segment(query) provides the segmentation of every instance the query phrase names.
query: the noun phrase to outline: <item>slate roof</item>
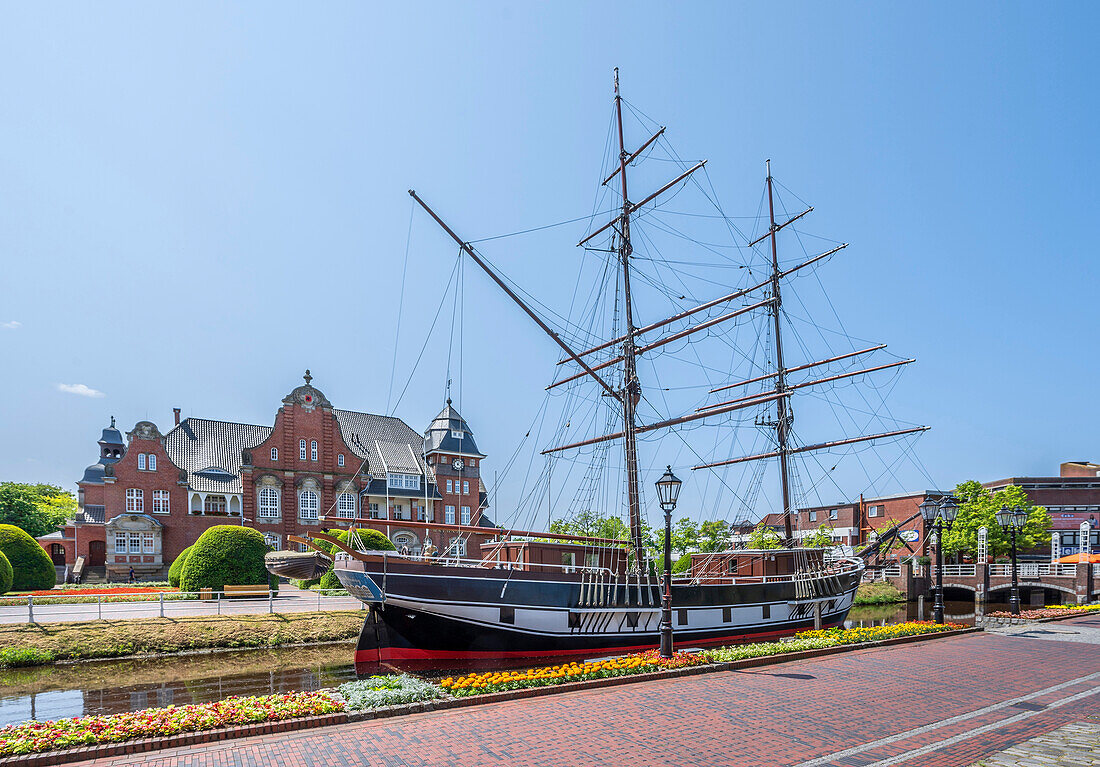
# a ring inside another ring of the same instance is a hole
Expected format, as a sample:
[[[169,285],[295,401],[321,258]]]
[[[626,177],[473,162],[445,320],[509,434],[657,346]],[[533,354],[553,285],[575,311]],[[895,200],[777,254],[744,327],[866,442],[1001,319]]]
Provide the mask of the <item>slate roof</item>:
[[[452,405],[449,398],[445,407],[429,426],[424,435],[424,453],[430,453],[438,451],[482,458],[486,456],[480,453],[475,442],[471,431],[467,423]],[[452,436],[453,432],[461,432],[463,437],[459,438]]]
[[[240,494],[243,490],[240,472],[242,461],[242,451],[254,448],[265,440],[272,432],[272,427],[193,418],[187,418],[167,434],[165,447],[169,457],[176,466],[187,472],[190,489],[202,492],[229,493]]]
[[[426,475],[429,482],[434,482],[434,475],[421,456],[423,441],[420,434],[399,418],[345,410],[333,409],[342,437],[356,455],[367,460],[367,468],[374,477],[384,477],[387,471]]]
[[[86,467],[83,477],[78,482],[88,484],[104,484],[105,466],[101,463],[97,463]]]

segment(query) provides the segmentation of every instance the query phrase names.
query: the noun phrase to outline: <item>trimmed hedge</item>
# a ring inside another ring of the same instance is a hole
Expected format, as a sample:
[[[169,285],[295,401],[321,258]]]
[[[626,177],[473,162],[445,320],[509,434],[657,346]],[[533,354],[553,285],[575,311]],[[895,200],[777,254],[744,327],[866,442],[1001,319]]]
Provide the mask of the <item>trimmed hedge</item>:
[[[5,554],[0,551],[0,594],[10,591],[13,583],[13,569]]]
[[[11,589],[18,591],[29,591],[51,589],[56,583],[56,571],[48,554],[29,534],[20,528],[12,525],[0,524],[0,550],[6,557],[13,571]]]
[[[671,569],[673,574],[678,574],[688,572],[691,566],[691,553],[686,553],[674,562]]]
[[[358,528],[359,537],[368,550],[397,550],[392,542],[381,532],[373,529],[365,528]],[[318,579],[303,580],[296,583],[300,588],[309,588],[316,586],[323,590],[343,589],[331,565],[327,572]],[[343,543],[347,543],[350,532],[349,530],[326,530],[325,532]],[[326,541],[316,540],[315,544],[331,554],[335,547]]]
[[[170,587],[178,588],[180,584],[180,580],[183,567],[192,548],[192,545],[182,550],[171,565],[168,572],[168,582]]]
[[[225,585],[253,585],[268,584],[272,588],[277,587],[277,579],[267,572],[264,562],[264,557],[268,550],[262,534],[254,529],[232,525],[216,525],[206,530],[192,546],[180,573],[180,588],[184,591],[196,591],[206,588],[221,592]]]

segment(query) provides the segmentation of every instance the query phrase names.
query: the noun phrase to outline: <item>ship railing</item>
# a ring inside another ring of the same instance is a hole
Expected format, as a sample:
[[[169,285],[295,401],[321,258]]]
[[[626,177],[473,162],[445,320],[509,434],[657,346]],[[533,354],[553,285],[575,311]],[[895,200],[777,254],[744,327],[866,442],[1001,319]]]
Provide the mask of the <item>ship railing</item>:
[[[460,556],[444,555],[433,557],[426,557],[421,554],[403,554],[391,551],[369,552],[378,555],[385,559],[406,561],[421,564],[440,564],[481,569],[502,570],[520,572],[558,571],[568,574],[584,574],[601,576],[614,579],[617,573],[609,567],[571,564],[513,562],[466,558]],[[345,553],[338,553],[336,557],[337,561],[350,561],[351,557]]]
[[[818,571],[776,575],[742,576],[731,574],[716,573],[712,574],[701,574],[690,578],[691,583],[702,584],[735,585],[788,582],[812,580],[834,576],[856,571],[863,567],[862,561],[854,558],[839,558],[830,561],[824,569]]]
[[[30,623],[157,618],[180,618],[189,616],[317,612],[330,609],[351,610],[361,609],[361,603],[344,589],[291,589],[273,590],[262,584],[254,588],[240,587],[224,590],[202,589],[198,591],[151,591],[138,593],[110,594],[111,589],[85,589],[101,593],[81,595],[77,589],[68,589],[55,595],[21,595],[0,597],[0,623]]]

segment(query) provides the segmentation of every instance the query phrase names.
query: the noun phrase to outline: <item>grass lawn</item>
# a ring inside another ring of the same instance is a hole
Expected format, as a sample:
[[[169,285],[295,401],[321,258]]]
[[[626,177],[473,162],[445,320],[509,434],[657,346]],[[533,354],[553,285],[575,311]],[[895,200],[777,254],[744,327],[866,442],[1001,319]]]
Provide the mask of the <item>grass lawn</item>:
[[[855,605],[887,604],[907,601],[905,597],[892,583],[885,581],[877,581],[868,583],[863,583],[858,586],[854,601]]]
[[[174,652],[193,649],[269,647],[290,644],[354,639],[363,625],[364,613],[360,611],[328,611],[306,613],[227,616],[202,616],[30,624],[0,625],[0,665],[38,665],[58,660],[104,658],[144,653]]]

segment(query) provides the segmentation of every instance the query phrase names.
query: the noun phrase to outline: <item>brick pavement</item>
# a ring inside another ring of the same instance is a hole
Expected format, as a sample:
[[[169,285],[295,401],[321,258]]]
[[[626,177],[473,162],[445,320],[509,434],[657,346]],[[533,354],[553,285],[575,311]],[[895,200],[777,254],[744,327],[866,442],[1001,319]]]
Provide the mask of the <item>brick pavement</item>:
[[[1100,642],[1060,640],[1055,634],[1038,638],[1019,633],[979,633],[887,648],[876,648],[748,670],[669,679],[254,738],[92,762],[97,765],[279,766],[386,765],[414,767],[445,765],[667,765],[671,764],[800,767],[925,767],[969,765],[1015,744],[1100,713]],[[1060,624],[1060,628],[1088,635],[1100,627],[1100,615]]]
[[[1074,722],[1042,735],[1030,739],[981,762],[977,767],[1078,767],[1082,765],[1100,765],[1100,722]]]

